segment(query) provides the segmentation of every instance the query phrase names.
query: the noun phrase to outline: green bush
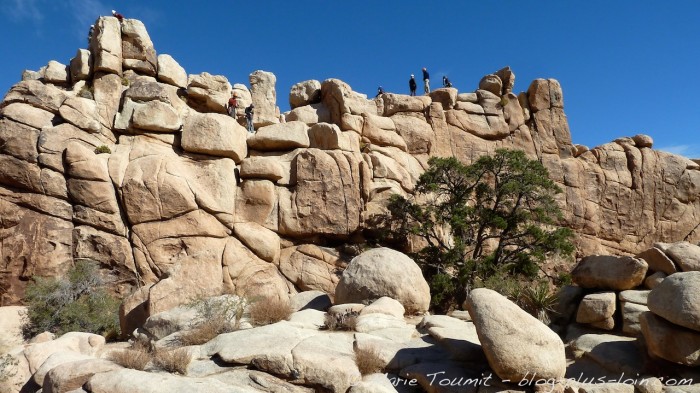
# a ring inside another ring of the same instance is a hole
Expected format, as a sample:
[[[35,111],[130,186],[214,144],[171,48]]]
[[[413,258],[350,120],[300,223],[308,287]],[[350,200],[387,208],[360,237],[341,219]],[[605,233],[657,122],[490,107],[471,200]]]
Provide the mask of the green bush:
[[[97,264],[84,260],[78,260],[63,279],[36,277],[27,287],[25,297],[27,312],[25,316],[26,322],[23,328],[24,338],[30,338],[45,331],[49,331],[60,335],[70,331],[81,331],[104,335],[108,338],[116,337],[119,331],[118,318],[119,301],[108,294],[104,288],[104,283],[99,274]]]
[[[96,153],[94,154],[99,154],[104,153],[111,154],[111,151],[109,147],[105,145],[101,145],[101,146],[96,147],[94,152]]]
[[[3,393],[16,391],[19,389],[13,389],[10,380],[17,375],[17,368],[19,361],[9,354],[4,355],[0,356],[0,393]]]
[[[480,286],[500,288],[500,292],[514,300],[518,299],[517,289],[538,278],[541,263],[555,255],[569,255],[575,250],[570,241],[573,235],[570,229],[556,226],[562,216],[554,196],[562,191],[549,177],[548,171],[539,161],[528,159],[523,151],[500,149],[491,156],[482,156],[469,166],[453,158],[430,158],[428,169],[420,177],[413,196],[408,199],[398,195],[393,196],[388,206],[390,214],[379,233],[386,234],[385,243],[406,248],[408,239],[412,238],[424,246],[411,255],[421,267],[431,287],[433,307],[444,312],[461,303],[471,289]]]

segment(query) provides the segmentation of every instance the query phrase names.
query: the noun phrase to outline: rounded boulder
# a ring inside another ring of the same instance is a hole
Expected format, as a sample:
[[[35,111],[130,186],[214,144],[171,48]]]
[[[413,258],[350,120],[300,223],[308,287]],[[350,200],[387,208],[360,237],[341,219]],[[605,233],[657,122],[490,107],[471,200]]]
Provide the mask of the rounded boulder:
[[[364,252],[352,260],[344,272],[336,288],[335,296],[336,304],[353,303],[368,303],[385,296],[399,301],[404,307],[408,313],[418,313],[427,311],[430,304],[430,289],[419,267],[413,260],[403,253],[387,248],[378,248]]]

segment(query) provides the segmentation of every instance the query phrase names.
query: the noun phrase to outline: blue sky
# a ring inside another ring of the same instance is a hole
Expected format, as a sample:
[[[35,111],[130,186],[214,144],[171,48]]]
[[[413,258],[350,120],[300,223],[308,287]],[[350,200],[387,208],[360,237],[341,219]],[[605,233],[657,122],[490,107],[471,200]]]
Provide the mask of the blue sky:
[[[100,15],[108,15],[112,9],[145,22],[158,53],[169,53],[190,73],[208,72],[225,75],[234,83],[247,83],[247,75],[258,68],[277,75],[278,104],[286,110],[289,88],[297,81],[335,77],[346,81],[356,90],[372,96],[380,84],[389,92],[408,93],[408,76],[427,66],[435,86],[446,73],[461,92],[475,90],[481,77],[509,64],[516,74],[516,91],[525,91],[534,78],[554,78],[560,80],[574,142],[592,147],[623,136],[645,133],[653,136],[656,148],[700,158],[700,110],[697,97],[700,80],[695,74],[700,64],[700,1],[569,1],[563,0],[541,1],[393,1],[273,1],[269,0],[204,2],[152,0],[0,0],[0,51],[0,91],[2,95],[19,80],[23,69],[37,69],[53,59],[67,64],[78,48],[85,48],[88,27]]]

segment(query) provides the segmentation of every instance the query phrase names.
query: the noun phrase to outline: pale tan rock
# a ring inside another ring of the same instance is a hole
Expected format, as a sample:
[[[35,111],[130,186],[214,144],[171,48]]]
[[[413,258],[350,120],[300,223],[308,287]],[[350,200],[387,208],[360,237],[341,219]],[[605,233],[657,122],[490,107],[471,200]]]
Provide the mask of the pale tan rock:
[[[301,376],[308,383],[322,386],[332,392],[345,392],[352,386],[361,380],[361,375],[354,360],[353,337],[349,334],[340,333],[331,335],[322,335],[306,338],[290,351],[294,360],[294,365]]]
[[[368,114],[363,115],[364,122],[363,120],[362,136],[367,138],[372,143],[381,146],[394,146],[406,151],[407,147],[405,140],[397,133],[393,121],[389,118]]]
[[[457,99],[457,95],[458,91],[454,88],[439,88],[430,92],[429,96],[433,102],[438,102],[442,104],[444,110],[452,109],[456,105]]]
[[[111,128],[116,114],[118,110],[121,99],[122,92],[124,88],[121,77],[115,74],[100,74],[93,77],[93,95],[97,105],[100,123],[107,128]],[[114,135],[106,134],[105,136],[111,141],[117,140]]]
[[[381,297],[373,302],[362,310],[359,315],[364,315],[376,313],[381,314],[392,316],[396,318],[404,318],[405,310],[402,304],[398,301],[389,297]]]
[[[255,299],[282,300],[286,302],[289,298],[290,289],[288,283],[273,264],[262,260],[235,238],[231,237],[227,239],[223,257],[224,286],[227,291],[248,299]]]
[[[507,101],[506,105],[503,108],[504,119],[508,125],[509,132],[513,132],[521,126],[525,124],[524,112],[518,100],[516,95],[512,93],[505,94],[503,99]]]
[[[3,100],[3,107],[12,103],[22,103],[57,114],[60,107],[67,96],[65,91],[57,87],[50,84],[44,84],[37,80],[27,80],[15,84],[5,96]]]
[[[364,117],[357,115],[353,115],[349,113],[344,113],[342,116],[340,125],[342,130],[347,131],[352,131],[361,134],[364,126]]]
[[[225,114],[228,101],[231,95],[232,88],[226,77],[219,75],[212,75],[205,72],[197,75],[189,75],[187,89],[188,105],[192,100],[194,105],[203,111],[207,111]]]
[[[408,313],[418,313],[427,311],[430,303],[430,293],[429,288],[418,266],[404,254],[387,248],[378,248],[363,253],[352,260],[344,272],[336,288],[335,297],[337,303],[359,303],[373,300],[386,296],[399,301],[404,307]]]
[[[78,49],[76,56],[72,59],[71,59],[69,68],[70,70],[70,76],[73,83],[79,81],[88,79],[91,74],[92,65],[93,59],[91,54],[89,50],[83,49]]]
[[[275,89],[276,79],[274,73],[258,70],[249,75],[250,90],[252,101],[255,106],[253,123],[254,122],[256,128],[267,126],[273,124],[279,123],[279,111],[276,105],[276,93]]]
[[[661,272],[656,272],[646,278],[644,284],[645,287],[649,289],[653,289],[661,283],[667,276],[665,273]]]
[[[82,387],[93,375],[114,370],[122,369],[122,367],[108,360],[102,359],[86,359],[82,360],[77,360],[60,364],[54,367],[44,376],[42,387],[42,392],[51,393],[66,393]]]
[[[44,81],[48,83],[56,84],[61,85],[65,85],[69,83],[69,69],[65,65],[53,60],[50,60],[45,70],[44,75]]]
[[[635,144],[638,148],[651,148],[653,145],[653,139],[651,136],[643,134],[639,134],[632,137],[632,138]]]
[[[274,184],[268,180],[247,180],[242,183],[240,192],[237,193],[236,210],[236,222],[255,222],[265,226],[268,222],[271,216],[275,211],[278,199],[276,190]]]
[[[502,82],[502,96],[512,92],[515,82],[515,74],[508,65],[495,73],[499,78]]]
[[[255,179],[266,179],[274,182],[285,177],[284,169],[280,163],[276,158],[260,156],[261,157],[250,157],[246,158],[241,161],[240,174],[241,178],[248,179],[248,178]]]
[[[468,310],[473,320],[483,349],[491,367],[500,378],[518,381],[525,378],[527,374],[537,373],[541,378],[562,378],[566,370],[566,362],[564,346],[560,338],[552,331],[538,320],[495,291],[487,289],[476,289],[471,291],[468,298]]]
[[[319,123],[331,123],[330,114],[327,108],[322,103],[313,104],[297,107],[293,109],[286,115],[285,120],[286,122],[299,121],[303,122],[310,126]]]
[[[280,253],[280,240],[278,235],[272,231],[254,222],[248,223],[237,223],[234,227],[234,232],[238,239],[256,254],[260,258],[269,262],[273,262],[279,259]]]
[[[229,116],[218,114],[194,114],[188,117],[183,127],[181,143],[182,148],[187,151],[215,156],[226,157],[233,159],[237,163],[247,156],[246,130],[233,119]]]
[[[536,112],[543,109],[547,109],[551,107],[551,103],[549,81],[544,79],[535,79],[530,85],[527,92],[528,95],[529,107],[533,112]]]
[[[289,95],[289,101],[292,111],[296,108],[318,103],[321,101],[321,83],[317,80],[308,80],[294,84],[291,89]]]
[[[495,74],[490,74],[483,77],[479,83],[479,89],[488,91],[496,95],[500,96],[503,88],[503,83],[500,77]]]
[[[22,315],[27,312],[27,308],[24,306],[5,306],[0,308],[0,345],[12,347],[21,344],[23,341],[22,328],[25,322]]]
[[[303,236],[311,234],[348,235],[354,232],[359,226],[359,215],[361,203],[360,193],[354,179],[359,179],[359,163],[357,157],[349,153],[337,151],[324,151],[316,149],[309,149],[299,153],[296,158],[296,169],[297,182],[293,190],[280,189],[279,200],[279,234],[293,236]],[[317,195],[325,195],[322,200],[317,199]]]
[[[576,359],[584,356],[594,361],[603,367],[608,372],[631,375],[641,374],[644,363],[642,356],[638,348],[635,338],[619,336],[610,334],[584,334],[571,342],[570,347]]]
[[[309,290],[298,293],[290,298],[290,305],[293,311],[298,311],[310,309],[321,311],[325,311],[332,306],[332,301],[328,294],[322,291],[316,290]]]
[[[622,332],[628,335],[637,336],[641,335],[640,317],[644,312],[648,312],[649,308],[644,305],[627,302],[621,302],[622,322],[623,320]]]
[[[102,126],[96,119],[98,115],[97,108],[95,101],[79,97],[72,97],[65,100],[61,107],[59,109],[59,113],[65,120],[79,128],[92,133],[98,132]]]
[[[125,19],[121,22],[122,50],[123,68],[134,70],[141,74],[152,76],[156,76],[158,63],[155,49],[148,33],[143,23],[136,19]]]
[[[642,313],[640,320],[641,328],[649,354],[653,357],[658,357],[679,364],[690,366],[696,366],[700,364],[700,333],[694,330],[688,329],[672,324],[664,319],[653,314],[653,312]]]
[[[321,91],[322,97],[322,101],[329,110],[332,124],[340,124],[344,114],[359,115],[366,114],[373,115],[377,115],[377,108],[373,101],[369,100],[364,96],[352,91],[351,87],[344,82],[337,79],[329,79],[322,82]],[[348,129],[341,126],[343,130]]]
[[[478,103],[478,96],[474,93],[459,93],[457,97],[457,101],[460,102]]]
[[[389,380],[387,375],[379,373],[374,374],[365,375],[362,380],[351,387],[348,393],[398,393],[393,383]]]
[[[418,118],[413,116],[395,115],[390,118],[394,123],[396,131],[403,139],[406,143],[407,151],[412,154],[430,153],[435,137],[433,130],[424,118]]]
[[[581,323],[591,323],[603,321],[613,316],[616,310],[616,297],[615,292],[604,292],[600,293],[586,295],[582,300],[577,311],[576,322]]]
[[[182,126],[182,122],[178,114],[172,106],[166,103],[159,101],[150,101],[142,105],[136,106],[131,117],[132,126],[140,129],[157,132],[172,132],[180,130]],[[203,129],[207,126],[201,126]]]
[[[89,380],[86,385],[89,392],[96,393],[142,393],[160,391],[166,391],[176,393],[194,392],[200,390],[213,393],[223,393],[231,391],[231,385],[214,378],[194,378],[165,373],[154,373],[129,369],[121,369],[113,371],[95,374]]]
[[[635,257],[645,260],[649,266],[649,270],[656,272],[661,272],[669,275],[677,272],[676,266],[672,260],[662,251],[655,247],[653,247],[641,253]]]
[[[34,374],[52,354],[69,352],[87,356],[95,356],[105,343],[104,337],[94,334],[78,332],[69,332],[54,340],[33,344],[25,347],[24,354],[29,363],[30,371]]]
[[[342,270],[347,264],[336,255],[334,255],[314,245],[307,244],[296,247],[289,247],[282,250],[278,266],[279,270],[287,280],[303,291],[312,291],[317,290],[328,294],[333,297]]]
[[[700,272],[692,272],[676,273],[671,275],[666,278],[650,292],[647,305],[653,313],[675,324],[692,330],[700,331]]]
[[[54,114],[46,111],[26,104],[17,103],[13,103],[0,108],[0,115],[26,125],[37,129],[41,129],[44,127],[50,127],[54,118]]]
[[[94,72],[102,72],[122,74],[122,50],[121,27],[120,23],[115,17],[100,17],[96,23],[92,40],[90,44],[90,49],[94,56]]]
[[[572,272],[572,276],[575,283],[584,288],[594,288],[620,290],[631,289],[641,285],[646,275],[647,269],[647,263],[642,260],[630,257],[622,257],[595,255],[582,258]]]
[[[291,150],[300,147],[309,147],[309,143],[308,127],[305,123],[298,121],[292,121],[286,123],[269,125],[259,128],[254,135],[248,138],[247,141],[249,148],[253,150],[272,151],[278,151]]]
[[[311,126],[308,131],[309,141],[309,147],[327,150],[359,151],[359,143],[355,143],[356,141],[351,134],[342,132],[338,126],[334,124],[322,123]]]
[[[157,77],[159,81],[183,88],[187,86],[187,76],[186,72],[173,57],[167,54],[160,54],[157,58]]]
[[[700,271],[700,246],[684,241],[685,242],[680,242],[669,245],[664,251],[668,257],[670,257],[680,268],[683,272],[696,271]]]
[[[12,156],[18,159],[31,163],[36,163],[38,159],[38,152],[37,147],[38,145],[39,131],[28,126],[6,119],[0,119],[0,141],[2,141],[0,148],[0,153]]]
[[[384,104],[383,116],[389,117],[400,112],[423,112],[431,103],[431,96],[410,96],[398,94],[387,93],[381,96]]]

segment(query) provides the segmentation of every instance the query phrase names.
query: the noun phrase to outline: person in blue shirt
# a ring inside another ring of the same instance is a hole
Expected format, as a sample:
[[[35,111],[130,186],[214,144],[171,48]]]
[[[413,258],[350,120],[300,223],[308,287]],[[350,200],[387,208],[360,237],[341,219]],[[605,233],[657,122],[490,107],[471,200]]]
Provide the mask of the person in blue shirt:
[[[429,74],[427,70],[428,69],[424,67],[422,70],[423,74],[424,88],[424,93],[429,95],[430,91]]]

